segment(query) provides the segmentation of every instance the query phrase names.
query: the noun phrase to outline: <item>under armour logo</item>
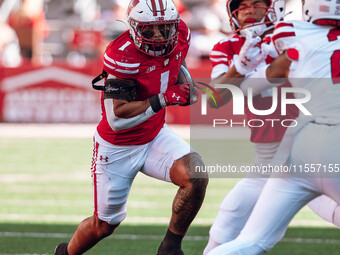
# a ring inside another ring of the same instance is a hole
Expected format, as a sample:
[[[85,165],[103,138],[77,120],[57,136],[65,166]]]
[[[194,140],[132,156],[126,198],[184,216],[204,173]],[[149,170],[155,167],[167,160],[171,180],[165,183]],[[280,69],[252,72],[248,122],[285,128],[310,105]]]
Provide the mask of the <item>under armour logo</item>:
[[[176,96],[175,92],[174,94],[173,92],[172,98],[176,98],[176,99],[178,102],[181,97],[180,96]]]
[[[241,61],[241,63],[245,66],[247,66],[247,62],[250,62],[250,59],[246,57],[245,58],[244,57],[245,61]]]
[[[108,162],[108,157],[106,157],[104,158],[101,154],[100,159],[100,161],[103,161]]]

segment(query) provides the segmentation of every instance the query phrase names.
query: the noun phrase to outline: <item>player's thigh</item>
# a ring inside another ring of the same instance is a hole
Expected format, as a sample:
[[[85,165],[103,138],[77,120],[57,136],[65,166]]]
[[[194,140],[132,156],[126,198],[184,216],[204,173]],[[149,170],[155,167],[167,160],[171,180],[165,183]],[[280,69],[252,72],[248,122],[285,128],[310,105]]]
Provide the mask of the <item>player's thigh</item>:
[[[143,146],[117,146],[109,144],[101,139],[99,135],[95,134],[94,149],[92,168],[92,174],[94,194],[94,212],[98,217],[100,219],[111,224],[116,224],[122,222],[126,216],[126,203],[132,183],[137,173],[143,165],[146,157],[147,145]]]
[[[190,146],[187,142],[182,139],[167,126],[165,125],[155,139],[149,144],[148,153],[143,169],[141,171],[145,174],[158,179],[166,181],[171,182],[170,175],[170,170],[174,163],[178,160],[187,155],[191,153]]]
[[[209,232],[212,239],[219,243],[224,243],[233,240],[237,237],[247,221],[260,195],[264,185],[267,179],[263,178],[244,178],[235,185],[232,189],[226,196],[220,206],[219,211]]]
[[[292,147],[292,151],[289,159],[289,163],[296,166],[300,166],[307,171],[306,172],[304,177],[320,177],[308,182],[309,185],[313,184],[313,186],[308,186],[312,189],[315,189],[320,192],[327,195],[339,203],[340,197],[340,185],[339,181],[340,167],[340,159],[339,155],[340,147],[340,125],[333,126],[310,123],[297,134]],[[315,173],[309,172],[307,170],[312,168],[312,163],[319,170]]]
[[[329,197],[333,200],[338,204],[340,204],[340,178],[320,178],[319,180],[321,183],[321,192]]]
[[[340,171],[340,159],[339,155],[340,147],[340,125],[331,126],[325,125],[319,125],[315,124],[313,128],[317,130],[312,133],[318,133],[318,137],[320,145],[318,162],[321,166],[322,172],[322,178],[319,178],[320,185],[319,186],[322,193],[327,195],[339,204],[340,204],[340,177],[339,179]]]
[[[309,123],[295,136],[294,141],[292,147],[290,158],[290,162],[297,165],[309,164],[317,164],[321,165],[320,171],[324,172],[325,170],[329,170],[329,164],[340,164],[339,149],[340,151],[340,143],[338,142],[340,139],[340,126],[334,126],[322,125],[313,123]]]
[[[289,223],[296,213],[308,202],[320,194],[310,190],[304,185],[300,185],[302,179],[294,178],[281,179],[277,178],[270,178],[265,185],[261,194],[246,224],[238,238],[251,240],[257,243],[266,250],[271,249],[283,236],[287,228]]]
[[[224,211],[237,214],[237,217],[241,217],[250,213],[260,195],[263,188],[267,180],[266,178],[253,178],[247,177],[238,182],[226,196],[220,206],[221,211]]]

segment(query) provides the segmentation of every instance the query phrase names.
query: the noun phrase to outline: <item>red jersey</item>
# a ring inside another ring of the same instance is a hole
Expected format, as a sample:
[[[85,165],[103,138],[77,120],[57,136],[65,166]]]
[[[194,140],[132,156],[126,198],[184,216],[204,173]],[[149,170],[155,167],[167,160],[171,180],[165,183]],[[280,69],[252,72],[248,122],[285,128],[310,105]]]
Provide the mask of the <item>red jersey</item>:
[[[123,79],[135,79],[139,84],[137,91],[136,101],[141,101],[151,97],[161,92],[165,92],[168,86],[175,85],[180,67],[184,60],[187,54],[191,37],[189,29],[182,20],[179,25],[178,44],[169,56],[163,57],[153,57],[148,55],[137,49],[133,41],[130,37],[129,31],[126,31],[108,45],[104,55],[104,69],[107,73]],[[97,131],[102,138],[108,142],[118,145],[137,145],[149,143],[157,136],[165,121],[165,109],[161,110],[151,117],[142,123],[134,127],[119,131],[113,131],[108,123],[103,98],[101,99],[102,111],[102,119],[97,127]]]
[[[281,141],[286,129],[283,125],[275,125],[273,128],[273,123],[270,121],[266,121],[266,119],[277,119],[281,120],[286,119],[295,119],[298,114],[298,110],[295,106],[289,105],[287,107],[287,115],[283,116],[281,114],[281,104],[279,103],[276,111],[269,115],[264,116],[253,114],[249,109],[246,102],[245,113],[247,120],[263,120],[264,125],[260,127],[251,127],[251,136],[250,141],[258,143],[262,143],[277,142]],[[222,74],[227,72],[234,62],[234,57],[237,57],[243,44],[244,44],[245,38],[235,34],[233,37],[222,40],[215,45],[210,55],[210,59],[213,67],[211,78],[214,79]],[[271,93],[265,92],[253,97],[253,105],[256,110],[263,110],[270,109],[272,105],[272,98]],[[274,60],[269,55],[265,62],[269,64]],[[278,96],[279,94],[278,102],[281,101],[280,94],[280,87],[289,85],[281,85],[278,89]]]

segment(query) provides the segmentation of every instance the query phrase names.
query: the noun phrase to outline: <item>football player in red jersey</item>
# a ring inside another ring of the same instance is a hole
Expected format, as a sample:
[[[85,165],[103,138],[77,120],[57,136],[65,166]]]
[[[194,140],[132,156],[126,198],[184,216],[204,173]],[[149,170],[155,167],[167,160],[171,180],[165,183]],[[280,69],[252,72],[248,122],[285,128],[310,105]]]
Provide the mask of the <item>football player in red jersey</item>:
[[[262,44],[270,40],[270,35],[274,28],[274,23],[284,19],[284,1],[278,0],[227,0],[227,10],[229,15],[231,27],[235,33],[232,37],[221,41],[215,45],[210,56],[213,65],[211,85],[220,84],[229,84],[234,81],[239,85],[243,78],[249,76],[254,70],[253,66],[260,68],[273,61],[276,53],[275,48],[271,44],[269,57],[258,48],[253,47],[251,52],[244,49],[260,42],[258,35],[263,40]],[[227,195],[221,205],[217,216],[210,230],[209,241],[204,251],[204,255],[221,244],[235,239],[240,233],[247,221],[267,181],[268,175],[251,174],[237,183],[233,189]],[[264,121],[264,125],[260,127],[251,127],[251,140],[254,144],[255,156],[254,164],[258,166],[265,166],[270,164],[276,153],[286,129],[281,125],[273,127],[271,122]],[[309,205],[313,211],[325,219],[337,225],[332,216],[339,206],[327,196],[322,196],[312,201]],[[246,114],[247,119],[274,119],[279,120],[296,118],[298,114],[297,108],[290,106],[287,110],[287,115],[282,117],[279,106],[274,113],[264,116],[255,115],[247,109]],[[272,105],[272,94],[271,88],[253,97],[253,105],[255,109],[270,109]],[[224,104],[228,103],[231,98],[231,92],[226,89],[219,89],[218,91]],[[210,100],[210,106],[215,107],[214,101]],[[245,38],[250,34],[251,38]]]
[[[97,127],[94,137],[94,149],[92,165],[92,174],[94,194],[94,214],[80,223],[74,235],[69,243],[63,243],[57,246],[54,254],[81,254],[87,251],[102,239],[112,234],[121,222],[125,219],[127,211],[126,203],[131,186],[136,174],[140,172],[163,181],[171,182],[180,187],[173,201],[171,218],[167,232],[158,250],[159,255],[177,255],[184,254],[181,248],[181,241],[200,208],[203,201],[208,180],[207,175],[197,176],[190,170],[197,166],[203,166],[203,162],[198,154],[190,149],[190,145],[173,132],[165,123],[166,106],[187,105],[189,94],[189,86],[185,84],[176,84],[178,74],[187,54],[191,37],[190,31],[181,19],[172,0],[132,0],[129,5],[127,14],[129,30],[122,34],[108,45],[104,55],[104,69],[108,75],[107,80],[121,79],[135,81],[138,85],[135,99],[129,102],[122,99],[102,98],[102,119]]]

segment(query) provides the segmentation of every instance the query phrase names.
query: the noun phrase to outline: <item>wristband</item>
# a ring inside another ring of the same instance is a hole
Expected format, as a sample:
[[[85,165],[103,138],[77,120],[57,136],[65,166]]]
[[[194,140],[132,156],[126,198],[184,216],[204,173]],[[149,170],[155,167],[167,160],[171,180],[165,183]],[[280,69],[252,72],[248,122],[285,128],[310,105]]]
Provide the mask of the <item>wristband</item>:
[[[159,111],[163,108],[160,101],[160,95],[162,94],[158,94],[148,99],[151,107],[152,109],[155,113]]]

